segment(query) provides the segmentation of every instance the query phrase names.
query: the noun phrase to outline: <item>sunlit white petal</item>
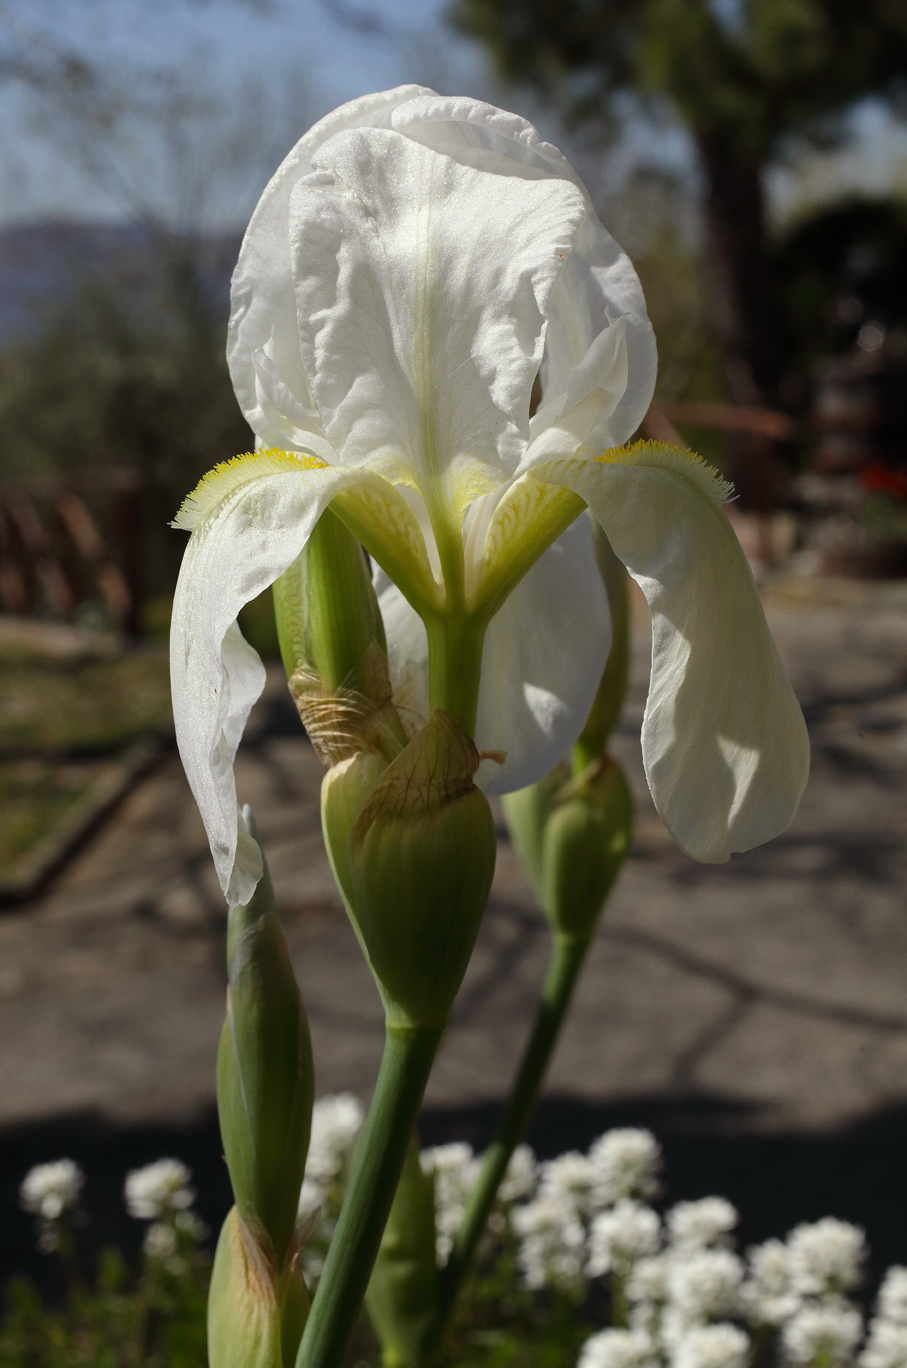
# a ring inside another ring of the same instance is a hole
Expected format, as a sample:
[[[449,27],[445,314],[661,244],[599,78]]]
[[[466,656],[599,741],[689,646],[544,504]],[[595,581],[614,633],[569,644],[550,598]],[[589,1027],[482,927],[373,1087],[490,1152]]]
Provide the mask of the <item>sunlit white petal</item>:
[[[475,741],[480,749],[506,751],[505,764],[483,760],[476,781],[487,793],[506,793],[536,781],[560,760],[580,734],[588,716],[610,648],[610,622],[607,599],[595,558],[594,541],[587,518],[581,517],[549,548],[519,584],[489,626],[484,646]],[[427,641],[422,622],[387,578],[379,573],[376,582],[386,633],[395,698],[409,726],[424,722],[428,712]]]
[[[395,458],[427,500],[444,497],[458,526],[464,507],[510,474],[522,455],[527,437],[529,393],[541,359],[548,300],[586,211],[582,195],[571,182],[550,178],[527,180],[479,172],[396,132],[370,128],[342,133],[327,141],[313,159],[314,172],[298,183],[291,198],[290,231],[302,358],[327,438],[348,462],[378,455]]]
[[[314,125],[288,155],[264,191],[244,237],[231,288],[231,311],[227,351],[232,381],[243,413],[255,433],[268,446],[292,445],[293,427],[309,425],[294,423],[293,414],[272,403],[273,393],[264,392],[253,359],[265,348],[293,408],[312,409],[312,401],[300,355],[288,233],[289,199],[296,181],[311,170],[312,156],[325,141],[342,130],[365,125],[386,125],[395,106],[431,91],[412,85],[362,97],[339,108]]]
[[[572,454],[583,444],[591,455],[627,441],[637,429],[651,402],[658,365],[655,344],[639,282],[630,261],[594,216],[588,214],[552,298],[541,377],[543,401],[531,424],[531,444],[522,466],[526,469],[542,459]]]
[[[726,491],[715,475],[693,457],[674,448],[642,444],[599,463],[573,459],[536,468],[536,476],[571,488],[587,501],[618,555],[645,593],[653,619],[652,672],[642,738],[647,777],[657,808],[679,845],[698,860],[719,862],[772,838],[790,825],[808,776],[809,748],[802,713],[778,658],[752,574],[720,502]]]
[[[239,820],[233,761],[250,709],[264,687],[265,673],[257,654],[243,639],[235,622],[240,609],[271,584],[297,558],[321,513],[336,492],[364,474],[339,468],[302,468],[281,453],[262,454],[247,459],[252,478],[242,480],[242,462],[231,463],[219,478],[216,471],[187,504],[196,526],[185,550],[174,600],[171,630],[171,686],[178,745],[185,770],[203,819],[223,891],[231,904],[247,903],[261,874],[261,857]]]

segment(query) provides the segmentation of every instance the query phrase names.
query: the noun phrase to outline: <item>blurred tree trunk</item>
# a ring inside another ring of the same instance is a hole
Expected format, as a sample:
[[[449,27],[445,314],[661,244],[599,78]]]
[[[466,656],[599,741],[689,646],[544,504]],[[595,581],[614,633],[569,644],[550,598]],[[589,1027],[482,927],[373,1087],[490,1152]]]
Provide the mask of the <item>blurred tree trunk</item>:
[[[749,159],[719,136],[705,131],[697,136],[697,145],[706,174],[707,189],[705,206],[711,249],[710,265],[715,295],[715,323],[723,346],[725,371],[730,398],[735,405],[750,407],[778,404],[778,387],[785,371],[789,347],[783,307],[767,252],[761,160]]]

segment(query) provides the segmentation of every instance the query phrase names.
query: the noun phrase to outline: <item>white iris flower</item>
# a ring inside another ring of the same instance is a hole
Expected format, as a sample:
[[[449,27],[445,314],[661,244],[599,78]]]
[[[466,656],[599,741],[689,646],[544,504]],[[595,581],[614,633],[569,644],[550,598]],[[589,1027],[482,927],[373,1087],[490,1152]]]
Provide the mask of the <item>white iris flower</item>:
[[[699,860],[720,861],[773,837],[790,823],[806,781],[809,752],[803,720],[768,631],[756,587],[721,504],[730,490],[699,458],[658,444],[624,448],[647,410],[654,386],[657,353],[641,290],[629,260],[597,220],[586,191],[567,160],[523,119],[485,104],[409,86],[348,103],[315,125],[285,160],[266,189],[246,233],[233,281],[228,357],[237,394],[259,450],[213,470],[181,508],[176,524],[191,530],[174,603],[172,642],[173,700],[181,755],[206,825],[223,889],[231,903],[246,903],[261,872],[261,854],[239,818],[232,764],[246,719],[265,682],[263,667],[236,627],[237,612],[292,565],[328,504],[364,544],[377,566],[393,681],[422,707],[451,707],[482,748],[507,753],[504,764],[484,761],[476,782],[488,792],[507,792],[537,780],[559,760],[582,730],[609,650],[611,625],[584,507],[588,506],[648,600],[653,622],[652,678],[643,731],[645,769],[657,808],[680,846]],[[466,684],[455,709],[449,691],[458,670]],[[530,394],[538,375],[542,401],[530,419]]]

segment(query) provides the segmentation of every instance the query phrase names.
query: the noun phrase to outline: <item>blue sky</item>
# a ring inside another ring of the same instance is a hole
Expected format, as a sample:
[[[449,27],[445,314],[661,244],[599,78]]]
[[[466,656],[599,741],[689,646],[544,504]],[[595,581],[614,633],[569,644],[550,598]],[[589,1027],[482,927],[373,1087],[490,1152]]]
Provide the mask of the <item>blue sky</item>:
[[[134,90],[151,81],[154,73],[166,73],[198,99],[221,105],[202,137],[215,138],[214,124],[232,133],[244,120],[243,104],[254,106],[245,123],[250,133],[257,117],[267,122],[261,141],[282,143],[284,152],[312,121],[348,98],[413,79],[444,89],[487,95],[493,89],[480,51],[442,26],[442,0],[358,0],[345,6],[352,14],[378,18],[379,33],[342,22],[327,0],[154,0],[8,0],[0,6],[2,33],[26,52],[37,47],[77,53],[106,71],[113,83]],[[117,192],[100,193],[96,178],[83,164],[69,120],[53,99],[8,86],[0,90],[0,119],[5,135],[0,161],[0,221],[52,215],[115,217],[125,212]],[[132,124],[116,154],[122,159],[158,165],[161,133],[150,118],[145,137]],[[249,210],[244,195],[235,188],[224,195],[213,216],[242,218]],[[263,179],[263,166],[251,173]]]

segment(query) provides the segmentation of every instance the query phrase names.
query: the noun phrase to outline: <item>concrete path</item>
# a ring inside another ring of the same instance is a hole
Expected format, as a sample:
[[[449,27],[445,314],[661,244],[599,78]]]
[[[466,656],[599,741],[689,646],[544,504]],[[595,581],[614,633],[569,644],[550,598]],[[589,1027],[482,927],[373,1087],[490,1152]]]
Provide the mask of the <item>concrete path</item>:
[[[907,1100],[907,586],[778,580],[766,594],[772,628],[806,711],[813,740],[813,778],[791,831],[769,846],[718,867],[698,867],[676,850],[654,813],[643,779],[638,737],[646,686],[648,643],[643,613],[637,623],[632,697],[614,749],[632,777],[640,804],[636,845],[595,945],[548,1086],[559,1094],[601,1103],[708,1100],[725,1126],[752,1132],[833,1127]],[[0,916],[0,1127],[90,1111],[114,1123],[189,1122],[212,1103],[216,1044],[222,1020],[224,912],[201,825],[176,757],[168,757],[37,903]],[[319,1092],[370,1090],[381,1048],[382,1010],[338,901],[321,845],[318,810],[321,768],[300,731],[277,671],[252,720],[238,767],[239,794],[254,807],[272,869],[312,1026]],[[528,1026],[548,953],[544,925],[502,829],[493,900],[427,1095],[434,1107],[467,1107],[502,1096]]]

